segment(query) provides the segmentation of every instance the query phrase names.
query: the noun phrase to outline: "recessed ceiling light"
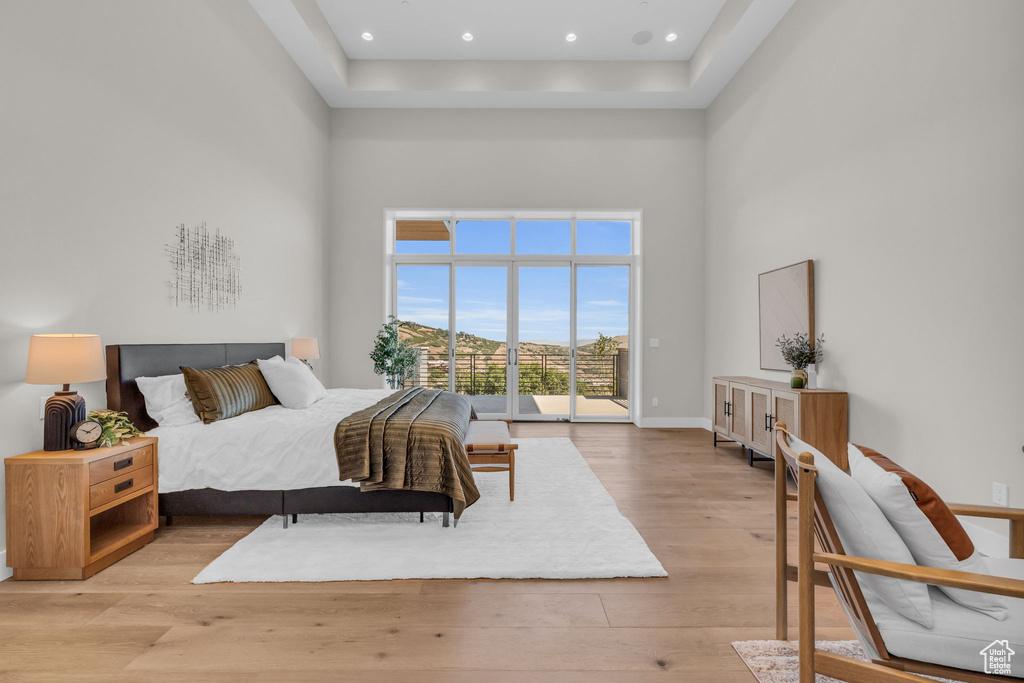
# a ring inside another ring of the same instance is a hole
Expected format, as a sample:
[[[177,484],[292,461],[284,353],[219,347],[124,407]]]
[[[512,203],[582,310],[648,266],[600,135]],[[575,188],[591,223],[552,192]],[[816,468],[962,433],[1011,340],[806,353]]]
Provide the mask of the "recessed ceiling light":
[[[573,42],[577,40],[577,35],[574,33],[568,33],[565,38],[567,42]]]
[[[679,36],[675,33],[669,33],[665,38],[667,42],[671,42],[675,41],[678,37]]]
[[[467,32],[462,35],[462,39],[467,42],[472,41],[474,37],[472,33]]]
[[[368,41],[372,41],[373,39],[373,35],[369,32],[363,32],[361,37],[365,40]]]

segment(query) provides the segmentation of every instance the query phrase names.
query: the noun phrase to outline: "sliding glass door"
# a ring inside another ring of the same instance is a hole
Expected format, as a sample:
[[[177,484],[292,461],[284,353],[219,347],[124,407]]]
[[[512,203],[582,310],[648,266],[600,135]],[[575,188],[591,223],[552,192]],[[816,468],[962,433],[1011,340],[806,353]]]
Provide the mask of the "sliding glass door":
[[[630,266],[579,265],[575,270],[576,306],[575,402],[573,418],[581,420],[600,420],[629,417],[630,275]]]
[[[468,396],[479,418],[506,419],[510,411],[509,390],[510,346],[508,293],[509,267],[505,265],[460,265],[455,268],[454,326],[454,392]]]
[[[452,390],[468,397],[480,418],[549,421],[628,421],[631,417],[631,348],[634,264],[632,221],[476,219],[394,219],[391,264],[392,309],[401,322],[401,337],[419,351],[420,364],[408,385]]]
[[[571,413],[572,346],[571,315],[571,267],[567,265],[520,265],[515,266],[517,288],[513,307],[515,336],[513,360],[515,377],[514,420],[567,420]]]

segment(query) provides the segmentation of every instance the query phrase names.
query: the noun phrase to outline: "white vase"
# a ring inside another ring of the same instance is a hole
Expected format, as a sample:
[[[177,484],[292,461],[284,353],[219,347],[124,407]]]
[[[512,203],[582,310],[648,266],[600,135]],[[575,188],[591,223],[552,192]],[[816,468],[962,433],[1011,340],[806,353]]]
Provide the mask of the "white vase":
[[[811,389],[817,389],[817,376],[816,363],[808,366],[806,370],[807,376],[806,388]]]

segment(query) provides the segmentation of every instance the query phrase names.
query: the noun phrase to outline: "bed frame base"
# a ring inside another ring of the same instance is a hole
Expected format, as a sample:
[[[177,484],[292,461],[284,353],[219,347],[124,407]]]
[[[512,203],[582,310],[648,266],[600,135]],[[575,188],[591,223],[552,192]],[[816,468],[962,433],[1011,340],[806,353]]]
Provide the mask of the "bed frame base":
[[[283,528],[288,528],[288,515],[292,516],[292,522],[297,523],[299,514],[389,512],[420,512],[420,522],[424,521],[424,512],[442,512],[442,527],[450,527],[449,515],[453,510],[453,500],[441,493],[403,490],[362,492],[358,487],[338,486],[272,491],[226,491],[214,489],[191,490],[159,494],[159,514],[166,517],[166,524],[170,526],[175,515],[283,515]]]

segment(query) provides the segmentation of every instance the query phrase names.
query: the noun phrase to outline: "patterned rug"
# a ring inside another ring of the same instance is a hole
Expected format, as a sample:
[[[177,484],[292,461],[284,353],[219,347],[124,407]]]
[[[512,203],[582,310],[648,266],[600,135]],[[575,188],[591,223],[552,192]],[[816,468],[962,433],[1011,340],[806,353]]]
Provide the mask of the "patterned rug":
[[[799,679],[798,670],[799,657],[795,642],[772,640],[733,641],[732,645],[759,683],[797,683]],[[832,653],[858,659],[868,660],[858,641],[816,641],[816,648]],[[834,679],[820,674],[816,676],[816,683],[842,683]],[[955,683],[946,679],[935,678],[934,680]]]

